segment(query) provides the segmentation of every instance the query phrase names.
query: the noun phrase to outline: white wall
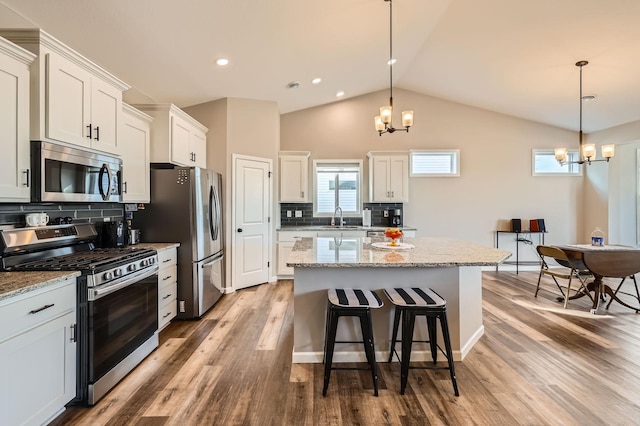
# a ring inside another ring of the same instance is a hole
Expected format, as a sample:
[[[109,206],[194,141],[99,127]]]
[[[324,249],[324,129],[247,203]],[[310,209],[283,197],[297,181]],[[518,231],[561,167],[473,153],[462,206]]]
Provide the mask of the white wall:
[[[388,103],[388,92],[382,91],[331,104],[281,115],[281,150],[311,150],[312,159],[355,158],[366,160],[367,151],[456,148],[461,150],[461,176],[457,178],[410,178],[410,202],[404,206],[405,224],[417,227],[419,236],[450,236],[490,246],[494,245],[494,233],[500,222],[513,218],[544,218],[549,232],[546,243],[575,243],[581,228],[583,181],[582,177],[532,177],[532,149],[571,145],[579,136],[574,132],[407,91],[396,89],[394,99],[397,121],[401,109],[414,109],[415,123],[410,132],[379,136],[372,125],[379,106]],[[501,248],[516,250],[513,241],[500,241]],[[534,247],[521,245],[525,255],[535,257]]]
[[[599,145],[608,144],[616,144],[616,152],[614,158],[610,160],[608,167],[601,163],[596,163],[589,167],[588,183],[585,187],[585,203],[588,207],[585,212],[585,238],[590,234],[591,230],[597,226],[606,229],[607,243],[615,244],[638,245],[638,230],[637,226],[638,208],[638,176],[637,171],[639,166],[636,159],[637,151],[640,147],[640,120],[589,134],[588,142]]]

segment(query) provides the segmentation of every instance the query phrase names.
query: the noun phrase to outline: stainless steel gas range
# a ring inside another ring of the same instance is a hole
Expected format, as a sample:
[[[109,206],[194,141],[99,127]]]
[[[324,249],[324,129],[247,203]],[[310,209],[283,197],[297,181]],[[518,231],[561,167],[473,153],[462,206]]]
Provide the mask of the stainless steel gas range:
[[[0,241],[2,245],[1,269],[9,271],[38,271],[65,270],[80,271],[81,275],[77,281],[77,396],[70,404],[93,405],[150,353],[158,346],[157,324],[158,310],[158,275],[157,254],[156,250],[137,248],[96,248],[93,244],[98,234],[92,223],[77,224],[0,230]]]

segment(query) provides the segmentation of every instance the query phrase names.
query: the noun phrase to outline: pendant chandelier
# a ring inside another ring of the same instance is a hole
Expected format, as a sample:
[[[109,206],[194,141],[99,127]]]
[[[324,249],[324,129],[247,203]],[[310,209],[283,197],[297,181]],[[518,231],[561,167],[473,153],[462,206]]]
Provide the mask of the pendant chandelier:
[[[595,144],[583,144],[582,117],[582,103],[586,100],[582,93],[582,68],[588,64],[588,60],[577,61],[575,65],[579,67],[580,71],[580,96],[579,100],[580,104],[579,113],[579,159],[576,161],[568,161],[568,154],[566,148],[555,148],[554,151],[556,160],[562,165],[567,164],[582,164],[586,163],[590,165],[592,162],[603,161],[609,162],[610,158],[614,156],[615,150],[615,145],[604,145],[601,147],[602,159],[595,159],[596,153]],[[593,97],[588,97],[589,99],[593,99]]]
[[[389,104],[380,108],[380,115],[375,117],[375,127],[380,136],[385,133],[393,133],[396,131],[403,131],[408,132],[410,127],[413,125],[413,110],[402,111],[402,128],[394,128],[392,124],[393,102],[393,75],[392,70],[394,61],[392,51],[392,0],[383,0],[389,3],[389,63],[388,61],[389,69],[390,91]]]

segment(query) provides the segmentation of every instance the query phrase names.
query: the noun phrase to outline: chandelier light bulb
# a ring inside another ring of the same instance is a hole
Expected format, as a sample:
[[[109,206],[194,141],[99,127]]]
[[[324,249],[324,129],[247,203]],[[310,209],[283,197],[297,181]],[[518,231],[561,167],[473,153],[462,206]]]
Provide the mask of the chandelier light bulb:
[[[380,108],[380,115],[381,121],[385,124],[389,124],[391,123],[392,113],[392,106],[384,106]]]
[[[588,160],[592,160],[590,159],[595,158],[596,149],[595,148],[595,144],[584,144],[583,147],[583,157],[587,159]]]
[[[602,145],[601,150],[603,158],[607,159],[607,161],[614,156],[615,152],[615,145],[611,144],[609,145]]]
[[[413,110],[402,111],[402,126],[405,127],[409,127],[413,125]]]

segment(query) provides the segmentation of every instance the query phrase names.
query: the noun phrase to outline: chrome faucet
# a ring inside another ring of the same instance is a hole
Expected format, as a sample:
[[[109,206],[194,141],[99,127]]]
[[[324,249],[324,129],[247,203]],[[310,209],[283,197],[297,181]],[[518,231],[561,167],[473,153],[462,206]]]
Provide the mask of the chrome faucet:
[[[343,213],[342,208],[339,206],[335,208],[334,215],[335,217],[338,213],[339,211],[339,220],[338,224],[341,228],[342,227],[344,226]]]

